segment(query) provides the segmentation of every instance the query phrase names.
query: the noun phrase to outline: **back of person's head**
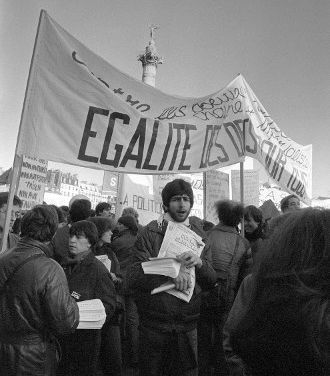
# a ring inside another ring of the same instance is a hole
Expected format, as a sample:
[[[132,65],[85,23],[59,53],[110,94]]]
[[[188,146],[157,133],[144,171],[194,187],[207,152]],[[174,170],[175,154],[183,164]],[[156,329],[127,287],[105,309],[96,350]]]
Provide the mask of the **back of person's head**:
[[[168,207],[170,202],[170,199],[174,196],[186,194],[189,198],[191,206],[192,209],[194,202],[194,200],[193,191],[190,183],[182,179],[176,179],[172,181],[167,183],[163,189],[161,194],[162,196],[162,201],[164,206]]]
[[[219,220],[222,224],[228,226],[232,227],[236,227],[241,221],[243,217],[244,212],[244,208],[243,205],[237,202],[230,200],[221,200],[217,202],[216,201],[215,206]]]
[[[111,204],[107,202],[102,202],[98,203],[95,209],[95,214],[96,216],[100,216],[104,210],[111,210]]]
[[[295,210],[299,209],[300,205],[300,201],[298,197],[296,195],[292,194],[290,194],[282,199],[280,202],[280,206],[282,213],[284,213],[290,210]],[[294,200],[294,202],[290,202],[292,201],[293,198]],[[292,205],[292,207],[289,206]]]
[[[0,209],[6,204],[7,204],[9,193],[10,192],[0,192]],[[22,203],[23,204],[21,200],[18,196],[14,195],[13,201],[13,205],[19,205],[17,206],[22,207]]]
[[[98,232],[97,228],[95,224],[88,220],[82,220],[80,221],[74,222],[70,228],[70,237],[77,236],[77,237],[81,236],[85,236],[88,240],[91,245],[91,247],[95,246],[98,240]]]
[[[324,285],[327,285],[327,293],[330,294],[330,234],[329,230],[330,226],[330,210],[325,210],[312,208],[308,208],[291,213],[290,217],[276,228],[268,242],[268,248],[263,251],[261,263],[258,272],[260,278],[265,278],[273,276],[290,276],[300,289],[304,285],[311,289],[315,287],[319,289]]]
[[[113,219],[109,217],[91,217],[93,218],[88,218],[88,222],[89,221],[95,224],[96,227],[98,232],[98,237],[101,238],[105,232],[106,232],[109,230],[113,231],[115,226],[115,223]]]
[[[32,209],[27,212],[23,217],[21,223],[21,237],[25,237],[40,241],[41,242],[47,242],[51,240],[55,233],[57,229],[58,225],[58,218],[56,210],[52,206],[46,205],[37,205]]]
[[[133,217],[129,215],[123,215],[125,216],[121,216],[118,220],[118,224],[119,223],[123,225],[134,235],[136,235],[138,232],[138,226],[137,222],[134,217]]]
[[[90,217],[91,207],[91,203],[89,200],[83,199],[78,199],[73,202],[69,210],[70,215],[70,219],[72,222],[76,222],[84,220]]]
[[[128,208],[124,208],[122,212],[122,216],[130,216],[134,217],[138,222],[139,215],[137,211],[138,210],[136,210],[132,207],[126,207]]]
[[[56,210],[58,218],[59,226],[60,224],[65,222],[65,217],[63,212],[60,208],[55,205],[48,205],[54,208]]]

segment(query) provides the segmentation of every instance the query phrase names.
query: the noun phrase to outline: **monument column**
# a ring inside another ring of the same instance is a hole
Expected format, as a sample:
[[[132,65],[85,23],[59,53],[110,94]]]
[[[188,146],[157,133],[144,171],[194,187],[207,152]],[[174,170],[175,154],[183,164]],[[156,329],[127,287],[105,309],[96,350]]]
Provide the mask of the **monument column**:
[[[154,31],[159,28],[153,24],[150,28],[150,40],[148,46],[146,46],[144,53],[138,56],[138,60],[141,61],[143,68],[142,81],[147,84],[151,86],[155,87],[155,83],[158,64],[163,64],[163,58],[158,55],[157,50],[155,44],[154,35]]]

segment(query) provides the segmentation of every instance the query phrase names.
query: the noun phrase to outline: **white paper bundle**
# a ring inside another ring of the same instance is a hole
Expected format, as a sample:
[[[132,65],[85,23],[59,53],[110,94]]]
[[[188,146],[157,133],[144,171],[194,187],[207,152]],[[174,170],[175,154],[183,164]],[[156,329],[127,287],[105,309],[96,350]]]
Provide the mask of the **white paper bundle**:
[[[109,272],[110,272],[111,268],[111,261],[108,257],[107,255],[98,255],[100,256],[95,256],[97,259],[103,263]]]
[[[106,319],[106,315],[104,306],[100,299],[94,299],[90,300],[86,300],[78,303],[79,313],[80,317],[79,322],[77,329],[101,329]]]
[[[142,263],[142,267],[145,274],[154,274],[167,276],[172,278],[176,278],[178,276],[180,269],[181,263],[179,262],[174,258],[150,258],[150,261],[144,262]]]

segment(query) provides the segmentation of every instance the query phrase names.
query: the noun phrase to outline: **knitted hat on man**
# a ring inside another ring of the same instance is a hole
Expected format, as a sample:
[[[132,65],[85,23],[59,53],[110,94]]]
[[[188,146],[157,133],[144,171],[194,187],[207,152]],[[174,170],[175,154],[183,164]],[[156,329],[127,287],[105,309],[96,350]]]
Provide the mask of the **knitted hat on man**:
[[[162,191],[162,200],[164,205],[168,207],[169,205],[170,200],[173,196],[186,194],[189,197],[192,208],[194,201],[193,191],[190,183],[182,179],[176,179],[166,184]]]
[[[129,215],[123,215],[125,216],[121,216],[118,220],[118,223],[120,223],[127,227],[129,229],[133,232],[137,233],[138,231],[138,226],[135,218]]]

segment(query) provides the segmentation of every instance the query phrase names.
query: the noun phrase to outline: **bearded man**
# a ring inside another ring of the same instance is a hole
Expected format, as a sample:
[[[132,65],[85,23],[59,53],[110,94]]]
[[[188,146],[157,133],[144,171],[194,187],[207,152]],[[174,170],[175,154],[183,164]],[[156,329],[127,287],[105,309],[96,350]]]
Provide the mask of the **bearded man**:
[[[142,231],[137,240],[132,253],[132,264],[128,271],[128,285],[134,292],[140,319],[140,374],[146,376],[178,375],[191,376],[198,376],[197,355],[197,322],[199,318],[201,298],[201,288],[211,288],[216,283],[216,275],[211,265],[209,247],[205,247],[200,258],[192,252],[184,252],[176,258],[184,265],[189,268],[195,267],[196,277],[196,283],[193,294],[189,302],[184,301],[166,292],[151,294],[151,290],[172,279],[159,275],[148,275],[144,274],[141,263],[149,260],[150,257],[157,257],[169,222],[174,222],[188,227],[205,240],[205,234],[200,225],[200,220],[193,220],[188,217],[194,202],[193,192],[190,183],[180,179],[175,179],[164,187],[162,194],[163,207],[165,214],[157,221],[150,222]],[[178,276],[172,280],[177,290],[184,291],[192,284],[188,274],[181,268]]]

